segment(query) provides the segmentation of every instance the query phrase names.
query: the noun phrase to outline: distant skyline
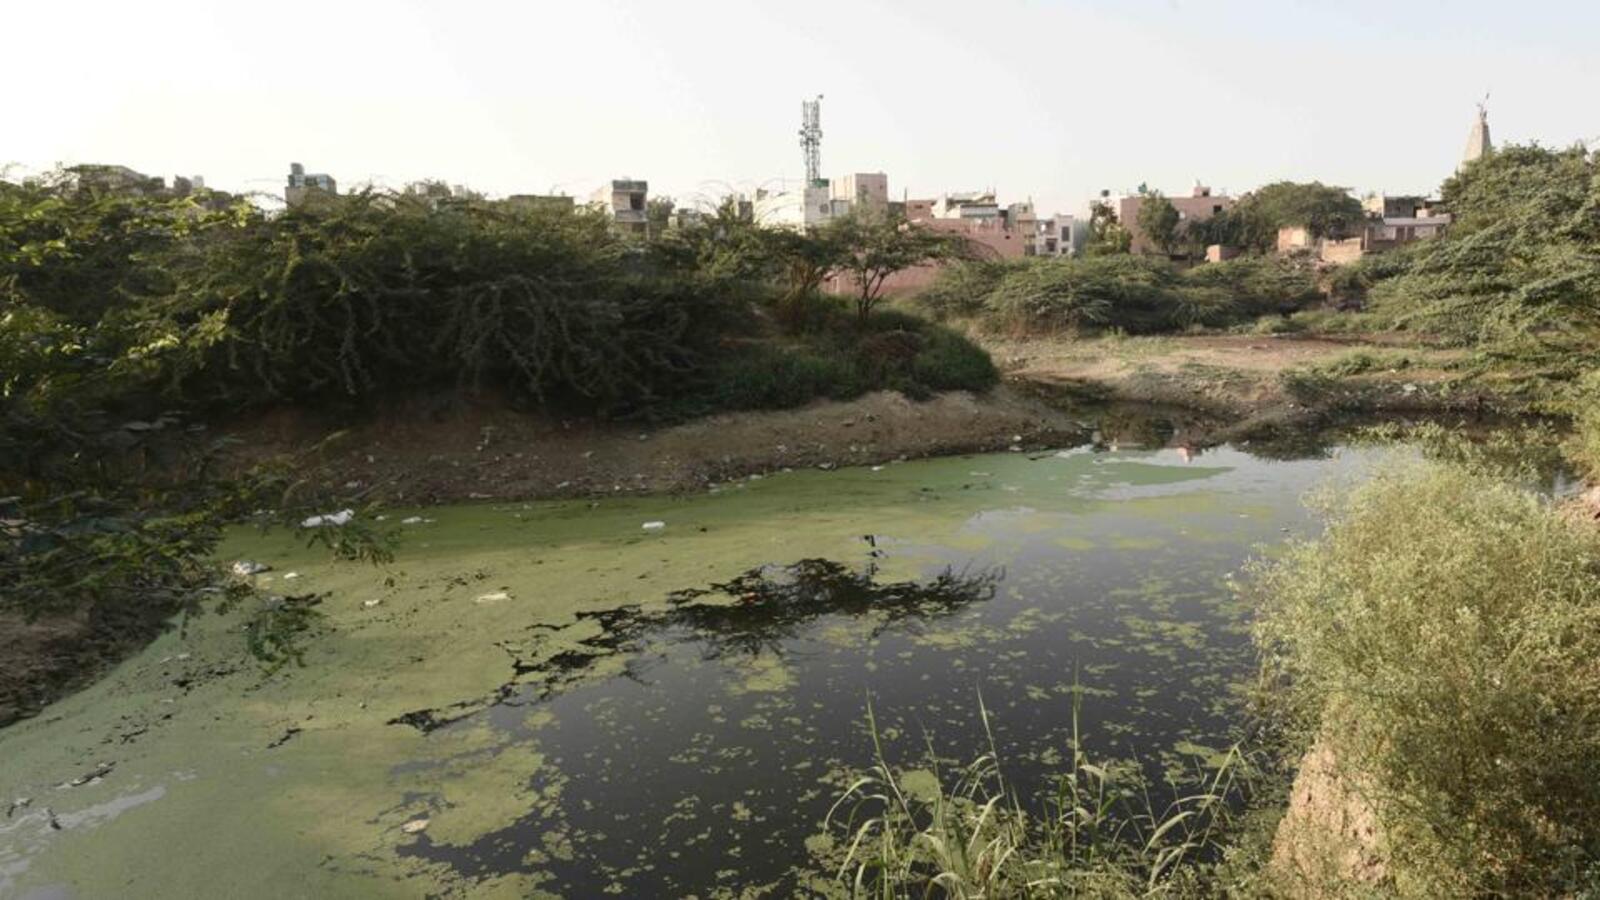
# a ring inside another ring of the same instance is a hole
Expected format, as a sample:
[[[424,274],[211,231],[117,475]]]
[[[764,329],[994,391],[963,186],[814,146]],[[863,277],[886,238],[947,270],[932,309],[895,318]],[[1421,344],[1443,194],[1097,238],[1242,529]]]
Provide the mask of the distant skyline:
[[[342,2],[19,2],[0,13],[8,35],[0,76],[11,89],[0,134],[0,162],[25,175],[63,163],[121,163],[152,175],[201,174],[219,190],[280,193],[291,160],[336,177],[342,190],[366,181],[393,187],[429,177],[495,194],[564,192],[582,198],[607,178],[631,176],[684,203],[801,176],[800,101],[822,93],[823,174],[885,171],[893,198],[995,188],[1003,203],[1033,198],[1040,213],[1079,212],[1099,189],[1128,190],[1141,183],[1175,195],[1199,181],[1234,194],[1279,179],[1321,180],[1363,191],[1430,192],[1455,169],[1485,91],[1495,143],[1536,141],[1557,146],[1600,137],[1600,68],[1591,45],[1600,28],[1600,4],[1576,2],[1446,3],[1148,0],[1082,2],[813,0],[805,5],[709,0],[488,3]]]

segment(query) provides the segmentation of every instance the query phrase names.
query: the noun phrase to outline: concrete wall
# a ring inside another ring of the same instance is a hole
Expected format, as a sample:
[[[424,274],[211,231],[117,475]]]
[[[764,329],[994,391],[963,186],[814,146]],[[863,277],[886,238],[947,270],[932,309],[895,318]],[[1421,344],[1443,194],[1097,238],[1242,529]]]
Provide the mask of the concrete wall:
[[[1366,251],[1364,240],[1360,236],[1340,240],[1326,239],[1321,242],[1319,249],[1318,258],[1324,263],[1340,265],[1351,263],[1359,260]]]

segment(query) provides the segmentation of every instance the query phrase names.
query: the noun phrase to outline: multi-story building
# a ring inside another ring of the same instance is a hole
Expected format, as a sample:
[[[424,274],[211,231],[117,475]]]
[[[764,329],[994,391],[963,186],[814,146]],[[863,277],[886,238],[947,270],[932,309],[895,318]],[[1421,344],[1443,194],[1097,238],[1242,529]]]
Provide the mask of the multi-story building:
[[[1047,218],[1037,220],[1036,231],[1035,254],[1042,256],[1073,257],[1080,256],[1087,241],[1088,222],[1074,215],[1057,213]]]
[[[648,181],[624,178],[611,181],[594,191],[591,197],[591,205],[610,218],[619,229],[643,237],[649,236],[648,204]]]
[[[831,199],[847,203],[851,209],[870,211],[882,213],[889,210],[888,183],[886,173],[851,173],[830,182]]]
[[[789,190],[771,191],[757,189],[752,204],[752,214],[757,223],[765,226],[801,229],[819,226],[836,217],[847,213],[851,205],[849,201],[835,198],[828,179],[819,179],[797,191]]]
[[[1002,219],[1006,226],[1020,236],[1023,242],[1024,255],[1029,256],[1037,255],[1038,239],[1038,222],[1032,201],[1009,204],[1001,213]]]
[[[1098,202],[1108,204],[1117,215],[1118,221],[1131,237],[1130,253],[1139,254],[1156,249],[1138,226],[1138,213],[1144,202],[1152,198],[1154,194],[1142,191],[1134,194],[1112,195],[1105,193]],[[1188,196],[1169,196],[1165,198],[1178,210],[1180,222],[1204,221],[1231,208],[1235,202],[1233,198],[1225,195],[1214,195],[1210,187],[1197,184]]]
[[[285,189],[285,203],[291,208],[299,207],[314,197],[331,197],[337,195],[337,187],[335,179],[329,174],[321,173],[307,174],[302,163],[292,162]]]
[[[999,205],[996,201],[994,192],[967,192],[944,194],[931,202],[931,217],[941,219],[973,219],[984,220],[1000,218],[1001,213]]]

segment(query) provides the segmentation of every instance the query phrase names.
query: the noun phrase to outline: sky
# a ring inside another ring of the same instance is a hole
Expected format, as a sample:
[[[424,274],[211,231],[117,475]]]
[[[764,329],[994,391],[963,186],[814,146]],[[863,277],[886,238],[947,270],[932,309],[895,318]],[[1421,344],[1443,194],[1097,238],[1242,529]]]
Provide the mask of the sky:
[[[342,189],[365,181],[394,188],[424,177],[461,183],[490,194],[565,193],[583,197],[610,177],[647,178],[653,192],[693,206],[734,190],[798,184],[803,165],[797,137],[801,100],[822,94],[823,175],[884,171],[894,198],[994,188],[1003,203],[1032,199],[1040,213],[1081,211],[1098,191],[1148,186],[1179,195],[1198,181],[1235,194],[1278,179],[1319,180],[1360,191],[1428,192],[1454,169],[1485,92],[1494,140],[1562,145],[1600,138],[1600,2],[1387,0],[1210,0],[904,0],[600,0],[493,2],[173,0],[10,0],[0,8],[0,83],[9,86],[0,124],[0,164],[15,177],[63,163],[115,162],[155,175],[200,174],[223,190],[280,192],[290,160],[336,176]]]

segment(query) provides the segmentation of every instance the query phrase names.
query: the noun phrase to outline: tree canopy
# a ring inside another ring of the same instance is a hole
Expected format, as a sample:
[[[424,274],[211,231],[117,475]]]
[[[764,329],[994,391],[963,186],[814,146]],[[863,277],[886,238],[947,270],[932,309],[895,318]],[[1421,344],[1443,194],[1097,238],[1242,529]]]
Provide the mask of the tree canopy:
[[[1140,232],[1153,244],[1163,252],[1168,254],[1172,253],[1179,241],[1181,217],[1175,206],[1161,192],[1154,192],[1143,199],[1137,215],[1137,222]]]

